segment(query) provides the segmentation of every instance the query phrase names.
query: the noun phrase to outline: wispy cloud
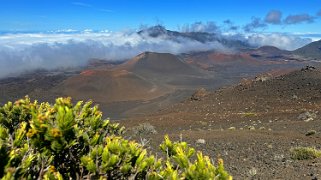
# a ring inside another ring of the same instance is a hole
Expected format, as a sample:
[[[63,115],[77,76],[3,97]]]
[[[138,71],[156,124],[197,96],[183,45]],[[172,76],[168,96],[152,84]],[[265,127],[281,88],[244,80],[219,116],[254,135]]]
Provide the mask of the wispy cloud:
[[[102,12],[110,13],[115,12],[113,10],[109,9],[97,9]]]
[[[225,27],[225,30],[228,31],[237,31],[239,28],[239,26],[235,25],[234,24],[230,19],[226,19],[228,20],[224,20],[223,23]]]
[[[252,17],[252,18],[251,22],[242,27],[245,32],[255,32],[258,30],[268,28],[268,25],[272,24],[275,25],[292,25],[304,23],[314,23],[317,17],[309,14],[308,13],[296,14],[289,15],[282,19],[282,12],[278,10],[270,10],[266,15],[263,22],[260,18],[256,17]],[[321,17],[321,10],[316,14]]]
[[[39,18],[43,18],[44,19],[49,17],[45,15],[44,15],[40,15]]]
[[[90,8],[94,10],[107,13],[110,13],[115,12],[113,10],[105,8],[98,8],[94,6],[91,4],[80,2],[72,2],[73,5],[86,8]]]
[[[312,16],[308,14],[304,13],[302,14],[290,15],[285,18],[284,23],[285,24],[291,24],[306,23],[313,23],[315,18],[315,17]]]
[[[264,22],[267,26],[268,24],[281,25],[292,25],[306,23],[314,23],[317,17],[313,15],[311,15],[307,13],[295,14],[291,14],[282,19],[282,12],[278,10],[272,10],[268,12],[265,17]],[[317,16],[321,16],[321,9],[317,14]]]
[[[270,10],[272,11],[268,12],[264,20],[266,23],[275,24],[281,24],[282,12],[278,10]]]
[[[244,26],[243,28],[245,32],[252,32],[258,29],[265,29],[267,26],[268,25],[264,23],[261,19],[256,17],[252,17],[252,21]]]
[[[200,21],[189,24],[186,24],[178,28],[183,32],[206,32],[215,33],[219,31],[219,26],[216,25],[215,22],[211,21],[205,22],[206,23]]]
[[[90,8],[93,7],[91,4],[89,4],[81,2],[72,2],[73,5],[78,6]]]

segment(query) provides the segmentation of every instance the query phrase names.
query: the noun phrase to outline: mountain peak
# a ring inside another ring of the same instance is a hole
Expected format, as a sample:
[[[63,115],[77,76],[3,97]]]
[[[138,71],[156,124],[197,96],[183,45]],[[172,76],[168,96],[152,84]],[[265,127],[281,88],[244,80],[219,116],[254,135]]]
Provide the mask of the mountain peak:
[[[140,73],[146,73],[146,71],[149,75],[154,74],[160,74],[165,73],[166,75],[171,74],[188,75],[192,75],[199,74],[199,72],[186,63],[184,62],[178,57],[172,54],[168,53],[145,52],[144,52],[135,57],[131,60],[126,63],[126,69],[128,69],[133,72]]]
[[[182,39],[192,40],[193,41],[197,41],[201,43],[212,42],[218,42],[227,47],[230,47],[238,49],[241,48],[247,48],[251,47],[248,43],[240,41],[241,40],[235,40],[227,38],[215,33],[203,32],[182,32],[170,30],[167,30],[164,26],[160,25],[156,25],[142,30],[136,33],[139,35],[145,38],[146,37],[158,38],[159,37],[172,40],[177,42],[181,42]]]
[[[270,46],[266,45],[267,46],[262,46],[258,48],[258,50],[269,51],[279,51],[280,49],[274,46]]]
[[[155,25],[157,26],[153,26],[146,29],[144,29],[138,32],[138,34],[146,34],[151,37],[156,37],[167,34],[168,32],[168,31],[164,26],[160,25]]]

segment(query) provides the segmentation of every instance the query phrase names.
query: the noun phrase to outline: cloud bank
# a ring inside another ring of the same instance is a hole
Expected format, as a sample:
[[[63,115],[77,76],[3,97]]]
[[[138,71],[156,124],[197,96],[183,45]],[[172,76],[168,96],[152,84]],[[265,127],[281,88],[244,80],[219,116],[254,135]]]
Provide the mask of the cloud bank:
[[[97,33],[93,32],[90,33],[78,33],[66,34],[62,33],[42,34],[12,34],[0,35],[0,77],[3,77],[20,73],[26,70],[41,69],[49,69],[76,67],[86,65],[89,59],[95,58],[115,61],[127,59],[131,58],[145,51],[165,52],[177,54],[193,51],[205,51],[215,49],[223,51],[227,49],[217,41],[204,43],[184,38],[180,38],[173,40],[164,37],[154,38],[149,38],[143,37],[135,33],[119,33],[101,32]]]
[[[277,33],[262,34],[254,33],[256,34],[252,34],[247,37],[248,43],[252,44],[251,45],[259,47],[260,46],[273,46],[277,47],[281,49],[290,50],[294,50],[303,46],[307,44],[312,42],[313,41],[309,38],[302,38],[299,36],[285,34]]]
[[[14,76],[27,70],[44,69],[51,70],[59,68],[66,68],[84,66],[88,63],[88,60],[95,58],[116,61],[129,59],[143,52],[148,51],[160,52],[176,54],[185,53],[193,51],[204,51],[213,50],[227,52],[233,51],[230,46],[226,47],[222,42],[230,40],[241,41],[254,47],[269,45],[288,50],[293,50],[311,42],[311,38],[301,38],[302,35],[294,35],[275,33],[256,33],[254,29],[265,28],[264,22],[261,19],[253,18],[251,23],[247,24],[248,33],[223,33],[225,28],[235,32],[238,28],[229,20],[224,21],[223,27],[218,26],[213,22],[197,22],[183,27],[180,31],[187,32],[204,32],[213,33],[219,38],[209,41],[201,42],[190,38],[181,36],[169,37],[166,33],[162,36],[152,37],[138,34],[134,31],[124,32],[115,32],[103,31],[97,32],[90,30],[78,31],[70,29],[46,33],[28,33],[6,34],[0,34],[0,78],[8,76]],[[274,15],[268,16],[264,21],[276,22],[280,19],[275,16],[275,11]]]

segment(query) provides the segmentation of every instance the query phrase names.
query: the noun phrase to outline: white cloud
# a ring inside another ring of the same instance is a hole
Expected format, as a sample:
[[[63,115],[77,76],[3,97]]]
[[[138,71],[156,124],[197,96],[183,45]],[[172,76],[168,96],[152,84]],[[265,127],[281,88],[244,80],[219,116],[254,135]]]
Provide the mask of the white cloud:
[[[262,34],[254,33],[256,34],[251,34],[247,36],[247,39],[250,44],[256,46],[273,46],[277,47],[281,49],[290,50],[294,50],[303,46],[313,41],[309,38],[302,38],[298,36],[285,34],[275,33],[266,34]]]
[[[220,27],[219,27],[215,24],[216,23],[212,21],[204,22],[206,23],[200,21],[190,24],[186,24],[178,28],[183,32],[201,32],[218,33],[220,31]]]
[[[90,58],[98,58],[112,60],[116,61],[131,58],[145,51],[166,52],[176,54],[192,51],[204,51],[213,49],[226,50],[224,46],[217,42],[202,43],[188,39],[180,38],[173,40],[166,38],[144,38],[135,33],[112,33],[107,31],[103,32],[98,32],[86,31],[82,33],[73,33],[25,34],[12,34],[0,35],[0,78],[8,75],[20,73],[26,70],[31,70],[39,68],[50,69],[65,67],[65,68],[85,65]]]
[[[299,32],[294,32],[296,33],[292,33],[303,38],[308,38],[312,40],[313,41],[317,41],[321,40],[321,33],[315,32],[303,32],[305,33]]]
[[[282,12],[278,10],[272,10],[268,12],[264,20],[266,23],[275,24],[281,24]]]

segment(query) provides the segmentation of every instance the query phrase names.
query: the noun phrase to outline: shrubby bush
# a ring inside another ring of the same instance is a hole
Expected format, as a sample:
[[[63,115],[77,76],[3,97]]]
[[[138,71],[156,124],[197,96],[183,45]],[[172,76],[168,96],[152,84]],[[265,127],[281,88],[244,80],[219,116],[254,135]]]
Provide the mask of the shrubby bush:
[[[5,179],[233,179],[224,169],[223,160],[219,159],[217,166],[214,166],[208,156],[204,156],[200,151],[196,153],[194,149],[188,146],[186,142],[172,142],[167,135],[164,141],[160,146],[165,155],[163,160],[156,158],[141,145],[133,141],[126,140],[121,136],[124,129],[117,124],[112,123],[108,120],[102,119],[102,115],[97,106],[92,106],[92,102],[85,103],[81,101],[73,105],[70,98],[58,98],[53,106],[48,103],[31,102],[28,97],[14,102],[9,102],[0,108],[0,178]]]
[[[296,148],[291,148],[290,151],[291,158],[297,160],[302,160],[313,159],[321,157],[321,150],[317,150],[316,148],[312,147],[294,147]]]
[[[141,136],[153,134],[157,134],[157,132],[154,126],[149,123],[143,123],[141,124],[140,124],[131,128],[132,133],[137,136]]]

